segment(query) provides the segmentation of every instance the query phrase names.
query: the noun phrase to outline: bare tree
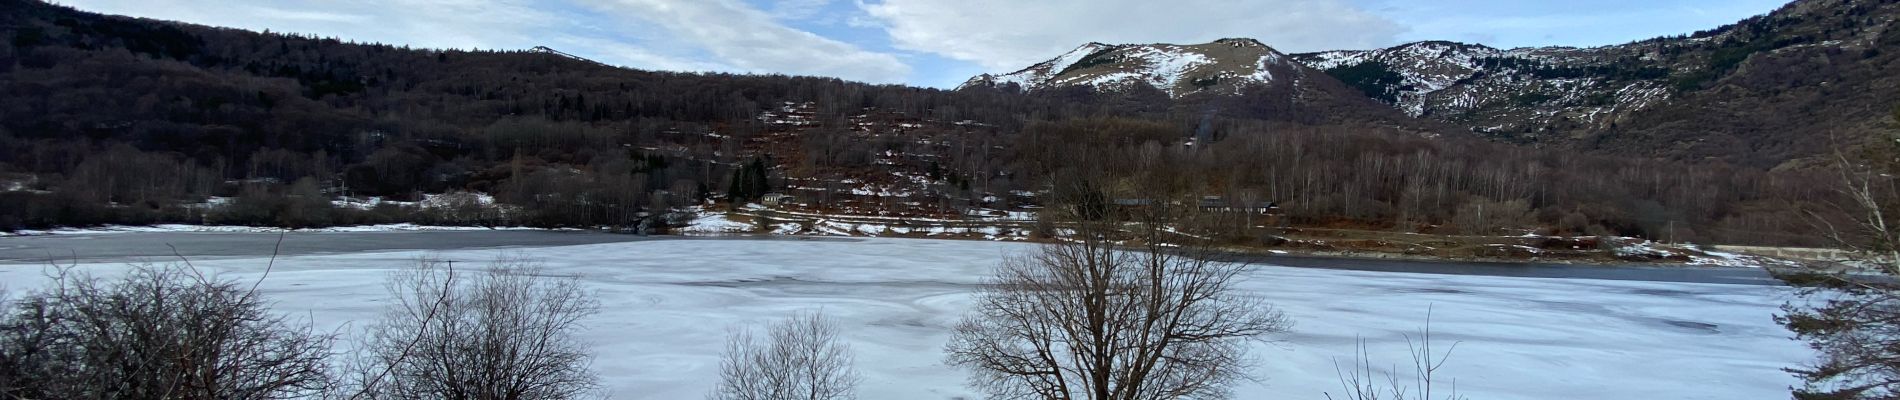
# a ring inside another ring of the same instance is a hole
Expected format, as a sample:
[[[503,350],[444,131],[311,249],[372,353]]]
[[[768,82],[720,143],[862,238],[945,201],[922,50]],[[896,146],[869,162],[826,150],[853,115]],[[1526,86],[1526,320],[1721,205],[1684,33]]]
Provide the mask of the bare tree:
[[[372,398],[407,399],[472,399],[521,400],[566,399],[588,395],[599,386],[589,367],[592,357],[574,335],[582,328],[581,321],[597,312],[598,301],[574,279],[544,276],[538,264],[518,257],[502,257],[469,277],[455,271],[448,260],[421,259],[414,268],[395,272],[388,286],[395,300],[364,340],[361,358],[353,368],[360,391]]]
[[[1783,305],[1784,313],[1775,318],[1820,354],[1813,363],[1788,370],[1805,382],[1793,391],[1796,399],[1889,399],[1900,397],[1900,281],[1900,201],[1900,139],[1900,129],[1868,140],[1857,154],[1839,150],[1836,157],[1846,203],[1840,206],[1854,220],[1837,224],[1817,213],[1812,215],[1830,234],[1830,239],[1847,252],[1851,260],[1826,268],[1775,271],[1780,279],[1801,289],[1802,298]],[[1894,122],[1900,125],[1900,108],[1895,109]]]
[[[1457,227],[1459,232],[1470,235],[1504,235],[1507,230],[1534,226],[1531,212],[1527,201],[1520,199],[1505,201],[1495,201],[1479,198],[1474,198],[1458,208],[1451,221]]]
[[[970,369],[972,384],[993,398],[1122,400],[1211,399],[1228,397],[1231,383],[1244,378],[1249,344],[1291,326],[1280,312],[1235,287],[1246,267],[1242,264],[1211,261],[1211,244],[1182,221],[1195,220],[1167,201],[1153,201],[1145,215],[1166,218],[1140,218],[1139,222],[1125,223],[1096,210],[1078,213],[1103,219],[1075,218],[1066,224],[1078,230],[1069,241],[1044,245],[1037,252],[1005,260],[980,294],[974,312],[956,327],[947,349],[947,363]],[[1116,243],[1139,244],[1131,249]]]
[[[187,265],[139,265],[118,279],[102,279],[56,267],[50,288],[31,293],[10,305],[0,325],[0,396],[11,398],[283,399],[318,395],[333,382],[327,360],[334,337],[314,332],[268,310],[268,303],[248,285],[205,277]]]
[[[860,378],[854,367],[854,358],[849,347],[839,339],[840,328],[835,321],[815,312],[798,314],[772,325],[761,340],[749,329],[735,332],[729,337],[721,365],[721,382],[708,398],[712,400],[846,400],[855,398],[855,390]]]

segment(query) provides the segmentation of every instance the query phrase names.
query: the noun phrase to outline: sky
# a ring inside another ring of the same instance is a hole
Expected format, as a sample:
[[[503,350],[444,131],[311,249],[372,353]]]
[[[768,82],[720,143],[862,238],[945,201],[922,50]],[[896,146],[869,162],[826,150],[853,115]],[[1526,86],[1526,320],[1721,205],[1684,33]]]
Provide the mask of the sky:
[[[642,69],[830,76],[857,81],[951,88],[980,73],[1009,73],[1089,43],[1202,43],[1229,37],[1254,38],[1287,53],[1344,49],[1370,49],[1423,40],[1450,40],[1505,48],[1531,46],[1599,46],[1708,29],[1774,10],[1787,0],[962,0],[53,0],[82,10],[212,25],[429,48],[502,50],[546,46],[609,64]]]

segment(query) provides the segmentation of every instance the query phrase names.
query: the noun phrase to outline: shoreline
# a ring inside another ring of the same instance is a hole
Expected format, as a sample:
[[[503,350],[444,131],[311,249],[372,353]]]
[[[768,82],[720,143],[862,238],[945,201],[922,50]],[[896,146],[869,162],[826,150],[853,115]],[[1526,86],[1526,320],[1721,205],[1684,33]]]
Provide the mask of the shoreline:
[[[738,241],[814,246],[856,242],[894,242],[989,243],[1006,247],[1026,247],[1039,241],[1001,241],[946,237],[866,237],[758,234],[667,235],[641,236],[585,230],[505,230],[487,231],[455,230],[447,231],[386,231],[300,232],[279,244],[280,232],[126,232],[96,235],[69,234],[0,238],[0,265],[42,264],[56,260],[95,263],[111,263],[140,260],[163,261],[188,253],[194,260],[249,259],[277,256],[291,257],[354,254],[378,258],[374,253],[414,251],[432,252],[476,250],[510,251],[540,248],[642,242],[705,242]],[[1261,266],[1446,275],[1469,275],[1534,278],[1572,278],[1635,281],[1761,285],[1779,285],[1764,268],[1645,263],[1559,263],[1536,260],[1457,260],[1416,257],[1381,257],[1353,254],[1219,249],[1215,259]]]
[[[725,232],[687,231],[663,234],[641,235],[604,229],[565,228],[454,226],[400,223],[312,228],[292,228],[225,225],[165,224],[143,225],[111,225],[0,232],[0,239],[145,233],[226,233],[249,234],[423,232],[580,232],[635,236],[652,239],[681,238],[775,240],[878,238],[1044,243],[1049,240],[1023,236],[998,236],[974,237],[956,234],[923,235],[907,234],[878,235],[792,234],[765,232]],[[1734,253],[1719,253],[1728,256],[1719,260],[1706,258],[1684,261],[1662,258],[1651,261],[1617,259],[1611,250],[1591,250],[1580,252],[1596,257],[1494,257],[1482,256],[1462,257],[1365,250],[1320,250],[1286,246],[1270,247],[1220,246],[1221,253],[1244,257],[1285,257],[1366,261],[1392,261],[1523,265],[1679,268],[1705,269],[1710,268],[1746,268],[1755,269],[1794,265],[1795,261]]]

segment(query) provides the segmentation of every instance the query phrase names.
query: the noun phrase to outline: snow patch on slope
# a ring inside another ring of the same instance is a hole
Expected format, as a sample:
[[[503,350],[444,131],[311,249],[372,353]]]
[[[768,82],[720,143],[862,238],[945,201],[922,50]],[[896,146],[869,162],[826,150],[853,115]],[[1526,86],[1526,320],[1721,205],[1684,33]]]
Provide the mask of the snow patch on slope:
[[[1015,84],[1027,91],[1058,87],[1087,86],[1103,90],[1121,90],[1144,85],[1156,88],[1176,98],[1194,93],[1223,89],[1238,94],[1242,89],[1256,84],[1272,82],[1276,77],[1273,68],[1289,68],[1286,57],[1271,48],[1250,39],[1224,39],[1210,43],[1193,45],[1156,44],[1134,45],[1107,45],[1092,43],[1052,59],[1012,73],[1000,75],[981,74],[965,83],[964,87],[989,85],[999,87]]]
[[[981,84],[988,84],[998,86],[1005,86],[1011,84],[1016,84],[1026,89],[1039,87],[1062,72],[1091,55],[1113,47],[1100,43],[1090,43],[1079,47],[1054,59],[1037,64],[1012,73],[997,75],[982,75],[964,84],[966,86]]]
[[[1147,60],[1146,72],[1149,84],[1167,91],[1172,96],[1178,96],[1177,86],[1188,72],[1199,67],[1213,63],[1213,60],[1204,55],[1200,54],[1177,51],[1165,51],[1154,48],[1139,49],[1132,54]]]

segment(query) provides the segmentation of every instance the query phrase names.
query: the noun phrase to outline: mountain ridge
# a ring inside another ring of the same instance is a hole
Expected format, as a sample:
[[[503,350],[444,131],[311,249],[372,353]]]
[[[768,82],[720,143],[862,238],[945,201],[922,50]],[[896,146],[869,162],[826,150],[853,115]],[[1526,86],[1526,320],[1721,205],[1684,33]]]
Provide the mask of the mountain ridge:
[[[1085,85],[1114,90],[1142,83],[1168,93],[1172,99],[1210,90],[1236,95],[1248,85],[1271,83],[1277,78],[1301,79],[1305,74],[1289,62],[1289,56],[1254,39],[1227,38],[1201,44],[1109,44],[1090,42],[1055,58],[1006,74],[981,74],[965,82],[959,89],[984,86],[992,87],[1014,85],[1026,90],[1034,90],[1064,86]]]
[[[1719,159],[1760,166],[1776,166],[1825,153],[1827,145],[1812,137],[1817,132],[1854,137],[1877,126],[1900,92],[1900,73],[1891,50],[1900,50],[1900,35],[1893,32],[1900,0],[1797,0],[1765,14],[1705,31],[1595,47],[1542,46],[1506,49],[1449,41],[1422,41],[1369,50],[1341,50],[1288,54],[1287,60],[1323,74],[1300,75],[1303,84],[1332,79],[1409,117],[1442,123],[1492,140],[1682,160]],[[979,75],[961,88],[1014,85],[1023,91],[1045,91],[1060,87],[1090,86],[1099,91],[1127,91],[1130,85],[1096,85],[1077,70],[1048,72],[1033,67],[1004,76]],[[1237,95],[1224,90],[1169,91],[1173,101]],[[1200,69],[1176,79],[1190,81],[1203,76],[1237,75],[1241,71]],[[1140,71],[1146,59],[1122,65],[1093,68]],[[1182,45],[1151,44],[1106,46],[1161,48]],[[1752,103],[1753,110],[1733,107],[1737,103]],[[1841,94],[1840,87],[1866,88]],[[1845,77],[1822,83],[1827,75]]]

